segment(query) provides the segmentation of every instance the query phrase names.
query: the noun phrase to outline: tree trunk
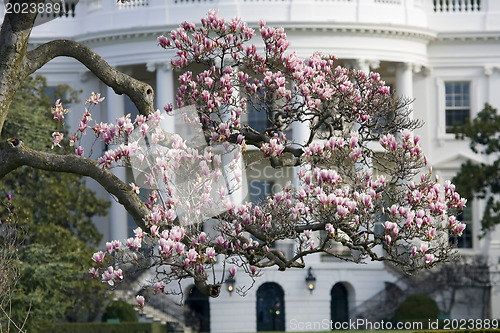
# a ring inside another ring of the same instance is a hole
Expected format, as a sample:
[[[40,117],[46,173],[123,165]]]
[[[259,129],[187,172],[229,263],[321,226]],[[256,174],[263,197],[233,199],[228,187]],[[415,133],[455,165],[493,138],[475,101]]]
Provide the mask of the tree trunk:
[[[23,60],[26,54],[29,37],[35,21],[37,13],[29,13],[25,14],[13,13],[5,13],[4,20],[0,32],[0,133],[1,133],[10,105],[16,92],[25,76],[23,65]],[[18,3],[25,2],[38,4],[44,2],[44,0],[11,0],[12,3]]]

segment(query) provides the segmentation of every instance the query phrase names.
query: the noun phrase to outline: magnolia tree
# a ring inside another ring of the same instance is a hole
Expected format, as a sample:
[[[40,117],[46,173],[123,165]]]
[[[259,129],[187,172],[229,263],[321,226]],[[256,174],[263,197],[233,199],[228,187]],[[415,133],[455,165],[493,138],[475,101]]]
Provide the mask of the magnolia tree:
[[[408,271],[416,271],[451,259],[455,253],[448,235],[460,235],[465,227],[455,217],[465,204],[450,182],[439,183],[439,178],[433,174],[419,145],[419,138],[411,133],[422,124],[410,117],[409,101],[395,97],[376,73],[368,73],[336,66],[334,56],[316,53],[305,60],[287,51],[288,43],[283,28],[275,29],[260,22],[259,33],[237,18],[226,22],[211,10],[199,26],[186,22],[168,35],[158,37],[159,47],[176,51],[171,65],[181,72],[175,106],[167,105],[162,112],[152,108],[153,91],[151,87],[116,71],[90,49],[71,41],[52,41],[30,51],[12,52],[12,47],[0,46],[0,55],[16,56],[23,66],[14,69],[1,60],[7,74],[28,75],[56,56],[70,56],[80,61],[118,93],[126,93],[141,112],[136,120],[124,115],[113,124],[92,122],[92,108],[105,98],[95,93],[86,101],[87,107],[76,132],[65,137],[61,132],[52,133],[54,154],[32,151],[16,138],[11,139],[0,153],[0,177],[22,165],[56,171],[77,173],[92,177],[120,201],[136,221],[135,238],[108,241],[106,251],[93,254],[95,265],[89,270],[93,276],[112,285],[124,278],[123,263],[135,264],[157,271],[151,286],[157,292],[169,292],[169,283],[191,278],[200,291],[213,297],[218,296],[222,281],[237,274],[259,275],[262,268],[276,266],[280,270],[305,266],[304,256],[328,251],[334,241],[350,249],[352,256],[342,259],[360,262],[364,260],[389,261]],[[299,186],[287,185],[261,203],[241,202],[238,198],[244,196],[244,155],[254,149],[275,168],[296,167]],[[97,139],[113,147],[95,161],[87,157],[79,140],[88,131],[93,131]],[[113,175],[108,169],[125,165],[132,167],[135,173],[135,183],[127,184]],[[267,129],[254,128],[244,121],[250,109],[267,117]],[[288,257],[271,245],[279,240],[294,240],[296,245],[294,254]],[[180,116],[189,135],[169,133],[165,124]],[[7,15],[2,28],[2,36],[17,33],[14,27],[24,20]],[[59,102],[52,109],[55,120],[62,122],[67,111]],[[302,142],[285,135],[292,127],[308,134]],[[0,93],[1,115],[5,114],[9,95]],[[60,154],[59,145],[73,145],[74,154]],[[194,63],[203,69],[196,74],[188,70]],[[1,71],[0,84],[9,77]],[[141,307],[145,301],[140,295],[137,301]],[[4,84],[1,89],[16,89]]]

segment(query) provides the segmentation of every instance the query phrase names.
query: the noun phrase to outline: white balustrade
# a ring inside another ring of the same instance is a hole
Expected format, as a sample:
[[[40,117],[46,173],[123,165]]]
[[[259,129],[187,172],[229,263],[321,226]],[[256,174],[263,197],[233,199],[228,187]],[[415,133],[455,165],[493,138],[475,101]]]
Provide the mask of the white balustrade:
[[[118,3],[118,8],[121,9],[125,9],[141,7],[149,6],[149,0],[129,0],[131,1],[127,1]]]
[[[463,12],[480,11],[482,8],[481,4],[481,0],[433,0],[434,4],[434,12]]]

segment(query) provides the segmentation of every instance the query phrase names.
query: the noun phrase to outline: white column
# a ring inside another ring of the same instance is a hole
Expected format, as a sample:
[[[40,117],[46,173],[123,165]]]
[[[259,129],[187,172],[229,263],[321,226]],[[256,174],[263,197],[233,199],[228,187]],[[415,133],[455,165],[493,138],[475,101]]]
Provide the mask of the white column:
[[[368,73],[370,73],[372,69],[374,70],[380,67],[380,61],[371,59],[357,59],[355,62],[355,67],[363,72]]]
[[[397,83],[396,90],[397,94],[401,97],[405,97],[413,100],[413,77],[412,68],[413,70],[412,64],[408,63],[400,63],[396,69],[396,77]]]
[[[128,213],[124,208],[113,195],[111,199],[110,216],[110,236],[111,240],[119,240],[124,241],[128,235]],[[107,87],[106,101],[107,105],[107,119],[109,123],[116,123],[116,119],[124,115],[124,97],[121,95],[116,95],[112,88]],[[112,173],[126,183],[126,169],[123,167],[116,167],[111,169]]]
[[[291,124],[292,132],[292,137],[293,141],[297,147],[301,147],[306,144],[309,139],[310,135],[310,127],[308,122],[301,122],[297,121]],[[294,167],[293,178],[293,185],[295,188],[299,188],[300,181],[298,176],[299,168],[301,167]],[[298,99],[303,97],[297,97]]]
[[[356,59],[355,67],[363,72],[368,73],[370,72],[369,63],[367,60],[363,59],[358,59],[357,61]]]
[[[485,65],[483,69],[484,71],[484,75],[486,76],[487,80],[486,99],[487,101],[491,101],[492,96],[494,96],[495,92],[493,88],[492,80],[492,76],[494,72],[495,68],[494,66],[490,65]]]
[[[372,69],[376,69],[380,67],[380,61],[376,60],[361,59],[357,59],[355,63],[355,67],[365,73],[368,74],[370,73]],[[372,163],[372,159],[368,157],[366,157],[366,161],[369,165],[370,167],[365,170],[368,171],[372,172],[373,167]],[[360,124],[356,122],[353,126],[353,130],[358,131],[361,125]]]
[[[296,121],[296,122],[292,123],[292,133],[293,141],[297,147],[301,147],[306,144],[308,140],[310,135],[310,131],[309,124],[304,122],[300,122]],[[299,167],[294,167],[293,178],[293,185],[296,189],[299,185],[300,181],[298,175]]]
[[[242,150],[238,148],[234,151],[231,147],[228,152],[222,147],[223,154],[222,157],[222,164],[225,170],[226,180],[228,189],[230,192],[230,198],[237,208],[242,205],[248,193],[248,181],[246,177],[246,172],[243,160]],[[222,116],[222,121],[229,121],[231,117],[232,105],[221,110]],[[240,101],[240,90],[238,86],[233,86],[232,99],[235,105]],[[221,68],[221,63],[220,59],[216,59],[215,64],[216,68],[222,71],[226,68]],[[236,178],[236,173],[241,173],[241,180],[239,183]],[[239,69],[235,66],[232,70],[236,73]],[[231,61],[227,61],[225,66],[229,65]],[[233,163],[238,160],[237,164]],[[233,165],[235,168],[231,169]]]
[[[301,146],[307,143],[308,140],[310,135],[310,128],[308,123],[306,122],[301,122],[297,121],[291,124],[292,131],[292,138],[294,143]],[[296,98],[297,102],[301,102],[303,101],[303,97],[301,96],[297,96]],[[296,83],[291,83],[294,84]]]
[[[242,149],[238,147],[238,154],[236,157],[232,152],[234,161],[238,156],[238,164],[234,172],[241,173],[241,181],[238,183],[235,178],[233,182],[236,186],[236,191],[232,194],[231,199],[237,207],[241,206],[244,202],[246,197],[248,196],[248,180],[246,176],[246,172],[243,154]],[[234,101],[234,105],[236,105],[240,102],[241,98],[241,94],[240,87],[236,85],[237,86],[233,86],[232,99]],[[230,113],[231,109],[227,109],[224,116],[230,119],[231,115]],[[233,69],[235,73],[238,72],[239,68],[235,66]],[[226,61],[226,66],[230,65],[229,61]],[[221,68],[222,72],[226,68]],[[228,165],[227,164],[224,160],[224,165]],[[227,156],[231,158],[231,155]]]
[[[157,109],[164,110],[164,107],[171,103],[173,104],[175,109],[174,74],[173,70],[169,64],[165,63],[156,63],[152,65],[150,64],[147,65],[149,71],[156,70],[156,97]],[[164,125],[166,130],[171,133],[175,133],[175,121],[167,121]]]

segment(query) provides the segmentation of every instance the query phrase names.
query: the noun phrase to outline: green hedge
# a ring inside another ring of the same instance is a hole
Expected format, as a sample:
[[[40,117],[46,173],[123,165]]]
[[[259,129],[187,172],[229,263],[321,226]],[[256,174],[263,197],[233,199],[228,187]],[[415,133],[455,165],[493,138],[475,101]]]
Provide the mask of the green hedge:
[[[40,333],[90,333],[88,332],[97,333],[162,333],[167,332],[166,326],[159,323],[129,323],[68,323],[54,324],[46,327],[38,332]]]

